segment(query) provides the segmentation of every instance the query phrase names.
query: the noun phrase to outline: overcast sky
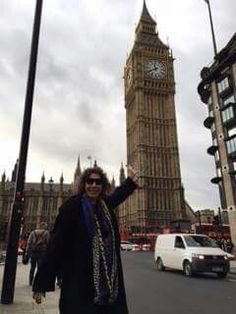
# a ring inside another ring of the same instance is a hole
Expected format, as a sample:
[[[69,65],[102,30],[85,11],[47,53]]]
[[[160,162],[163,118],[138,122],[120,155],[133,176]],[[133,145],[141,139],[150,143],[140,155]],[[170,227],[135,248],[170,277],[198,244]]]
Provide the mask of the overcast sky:
[[[26,180],[38,182],[44,170],[47,181],[51,175],[56,183],[63,171],[65,182],[71,183],[79,154],[82,168],[90,166],[89,156],[105,169],[109,177],[118,177],[121,162],[126,162],[126,134],[123,79],[123,71],[127,55],[131,50],[134,40],[134,32],[142,11],[143,0],[46,0],[43,6],[40,40],[28,159]],[[145,0],[151,16],[156,20],[160,38],[172,48],[175,59],[176,107],[181,170],[186,199],[194,209],[215,208],[219,206],[218,188],[209,182],[215,174],[214,159],[205,152],[211,143],[210,131],[202,126],[207,114],[207,108],[201,102],[197,92],[197,86],[200,81],[200,70],[214,59],[207,6],[204,0]],[[32,30],[36,0],[0,0],[0,142],[1,146],[0,163],[0,173],[5,172],[9,178],[19,151]],[[221,50],[233,35],[236,29],[236,0],[211,0],[218,50]]]

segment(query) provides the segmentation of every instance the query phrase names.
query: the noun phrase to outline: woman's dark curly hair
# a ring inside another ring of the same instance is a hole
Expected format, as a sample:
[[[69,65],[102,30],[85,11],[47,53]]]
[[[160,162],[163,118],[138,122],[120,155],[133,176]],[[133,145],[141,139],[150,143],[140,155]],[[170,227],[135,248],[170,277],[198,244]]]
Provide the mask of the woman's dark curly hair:
[[[109,194],[109,193],[111,186],[106,174],[100,167],[94,167],[92,168],[88,168],[84,170],[80,178],[78,189],[78,193],[79,195],[83,195],[85,192],[85,185],[86,181],[90,176],[91,174],[95,174],[99,175],[102,180],[102,189],[101,196],[105,196],[105,195]]]

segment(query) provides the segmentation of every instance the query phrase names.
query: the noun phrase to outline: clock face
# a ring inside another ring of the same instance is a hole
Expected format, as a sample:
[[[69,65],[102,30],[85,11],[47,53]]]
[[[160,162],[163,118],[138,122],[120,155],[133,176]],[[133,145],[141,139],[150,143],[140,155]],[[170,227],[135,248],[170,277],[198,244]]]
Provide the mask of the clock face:
[[[133,77],[132,70],[132,69],[130,66],[127,71],[127,76],[126,79],[128,88],[130,85],[131,85]]]
[[[166,73],[166,68],[165,64],[157,60],[148,60],[145,65],[145,73],[152,78],[157,79],[161,79],[165,77]]]

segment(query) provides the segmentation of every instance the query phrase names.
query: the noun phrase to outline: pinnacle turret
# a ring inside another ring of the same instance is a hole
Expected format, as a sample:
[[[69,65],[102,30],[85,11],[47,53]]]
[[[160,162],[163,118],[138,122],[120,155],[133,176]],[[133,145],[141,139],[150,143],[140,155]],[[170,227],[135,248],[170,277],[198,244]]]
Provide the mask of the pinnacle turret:
[[[41,183],[44,184],[45,182],[45,178],[44,171],[41,177]]]
[[[136,35],[135,42],[146,46],[151,46],[155,47],[168,48],[165,44],[163,44],[159,37],[158,31],[156,28],[156,21],[153,19],[148,10],[147,7],[145,0],[143,2],[143,7],[140,19],[136,28],[135,33]]]
[[[63,173],[62,171],[60,178],[60,190],[61,194],[63,192],[63,188],[64,178]]]
[[[12,172],[11,182],[16,182],[17,172],[19,161],[19,159],[17,159],[15,164],[14,167],[13,171]]]
[[[62,171],[60,178],[60,184],[63,184],[64,180],[63,173]]]
[[[115,181],[114,174],[111,182],[112,187],[115,188]]]
[[[73,190],[75,194],[78,192],[78,188],[81,175],[82,171],[81,172],[80,160],[80,156],[79,154],[76,168],[74,175],[73,188]]]
[[[80,158],[80,154],[78,157],[77,166],[75,172],[75,177],[78,176],[82,175],[81,174]]]
[[[5,169],[2,175],[1,182],[5,182],[6,180],[6,178]]]
[[[125,175],[125,171],[123,165],[123,163],[121,163],[120,173],[119,180],[121,185],[125,180],[126,179]]]
[[[156,22],[155,21],[151,16],[147,8],[145,0],[144,0],[143,4],[143,8],[141,16],[140,21],[147,22],[151,24],[156,25]]]
[[[76,168],[74,175],[74,186],[76,186],[77,188],[78,184],[81,174],[80,158],[80,156],[79,154]]]

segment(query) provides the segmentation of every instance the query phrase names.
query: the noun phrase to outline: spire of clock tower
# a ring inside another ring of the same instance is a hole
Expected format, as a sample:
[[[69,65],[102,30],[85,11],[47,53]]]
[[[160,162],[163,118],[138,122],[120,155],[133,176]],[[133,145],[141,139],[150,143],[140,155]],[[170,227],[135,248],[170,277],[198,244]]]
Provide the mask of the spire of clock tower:
[[[141,18],[140,20],[144,21],[142,22],[147,22],[151,24],[156,25],[156,23],[152,17],[151,16],[147,8],[145,0],[144,0],[143,4],[143,8],[141,16]]]
[[[157,34],[156,33],[156,23],[154,19],[151,16],[147,8],[145,0],[144,0],[143,5],[143,7],[140,19],[136,29],[136,36],[137,36],[141,33]]]

